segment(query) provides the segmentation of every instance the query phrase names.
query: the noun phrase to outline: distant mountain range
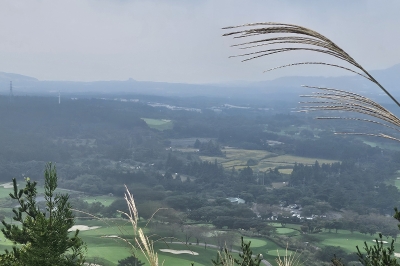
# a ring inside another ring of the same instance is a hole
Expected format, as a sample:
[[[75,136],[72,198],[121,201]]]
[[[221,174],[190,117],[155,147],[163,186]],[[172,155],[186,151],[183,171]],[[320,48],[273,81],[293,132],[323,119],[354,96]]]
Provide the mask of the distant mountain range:
[[[384,101],[389,101],[387,97],[384,97],[380,89],[372,83],[361,77],[357,76],[322,77],[314,76],[291,76],[279,78],[274,80],[257,82],[241,82],[226,84],[195,84],[173,83],[142,81],[138,81],[131,79],[124,81],[106,81],[84,82],[58,81],[41,81],[35,78],[17,74],[0,72],[0,94],[8,94],[10,81],[13,81],[13,91],[15,95],[36,94],[61,93],[70,95],[89,94],[146,94],[164,96],[205,96],[228,97],[238,97],[257,98],[261,97],[278,98],[289,98],[294,95],[309,93],[310,89],[301,88],[300,85],[323,86],[356,91],[363,95]],[[395,96],[400,98],[400,63],[387,69],[371,71],[370,72],[383,86]]]

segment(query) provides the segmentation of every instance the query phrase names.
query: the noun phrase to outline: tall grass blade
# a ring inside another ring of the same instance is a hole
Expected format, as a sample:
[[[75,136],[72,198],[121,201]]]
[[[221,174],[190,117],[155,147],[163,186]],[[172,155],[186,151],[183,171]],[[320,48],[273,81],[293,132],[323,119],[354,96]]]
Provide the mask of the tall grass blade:
[[[247,52],[232,56],[230,57],[243,57],[243,61],[247,61],[266,56],[285,52],[302,51],[308,51],[327,55],[339,59],[342,64],[335,64],[327,62],[297,62],[276,67],[263,71],[267,72],[278,69],[283,68],[302,65],[323,65],[342,69],[358,75],[374,83],[400,107],[400,103],[367,71],[347,53],[330,39],[315,31],[298,25],[282,23],[268,22],[254,23],[222,28],[229,31],[222,36],[231,36],[235,39],[241,40],[247,38],[252,40],[230,45],[249,52]],[[372,100],[368,98],[352,92],[331,88],[304,86],[304,87],[316,89],[318,91],[310,95],[301,95],[301,97],[315,99],[315,101],[301,102],[303,104],[309,104],[303,106],[300,112],[321,111],[326,111],[351,112],[368,116],[373,118],[373,119],[336,117],[319,117],[316,119],[351,119],[357,121],[372,123],[399,132],[400,123],[400,119],[384,107]],[[338,132],[335,134],[374,136],[399,141],[399,138],[382,133],[370,133]],[[265,38],[266,34],[271,37]],[[381,121],[373,120],[375,118]]]
[[[305,62],[295,63],[274,68],[275,69],[291,66],[313,64],[325,65],[340,68],[362,76],[375,84],[383,91],[400,107],[400,103],[367,71],[347,53],[330,39],[315,31],[298,25],[272,22],[266,22],[262,23],[254,23],[228,27],[222,29],[233,31],[223,34],[223,36],[231,36],[235,39],[251,38],[256,38],[261,36],[278,34],[279,36],[268,38],[263,38],[251,41],[243,42],[231,46],[236,47],[242,50],[253,49],[257,50],[246,53],[240,54],[231,57],[244,57],[243,61],[247,61],[274,54],[293,51],[308,51],[325,54],[331,56],[340,60],[344,63],[348,64],[358,70],[351,69],[345,66],[323,62]],[[260,47],[268,46],[270,45],[277,45],[282,47],[259,50]]]

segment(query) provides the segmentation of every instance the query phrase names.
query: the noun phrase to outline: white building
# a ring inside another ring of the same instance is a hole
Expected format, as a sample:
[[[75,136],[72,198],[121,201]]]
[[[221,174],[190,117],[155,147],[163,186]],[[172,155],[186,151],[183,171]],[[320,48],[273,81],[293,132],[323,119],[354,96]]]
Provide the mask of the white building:
[[[225,199],[229,200],[231,203],[244,204],[245,202],[246,201],[242,199],[237,197],[229,197]]]

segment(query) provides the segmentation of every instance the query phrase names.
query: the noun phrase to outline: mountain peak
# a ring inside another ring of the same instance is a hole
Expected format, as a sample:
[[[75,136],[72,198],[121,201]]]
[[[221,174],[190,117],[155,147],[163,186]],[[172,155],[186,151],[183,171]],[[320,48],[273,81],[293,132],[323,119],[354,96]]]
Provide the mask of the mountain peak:
[[[0,72],[0,81],[1,83],[13,81],[18,82],[31,82],[38,81],[38,79],[31,77],[23,75],[17,74],[12,73]]]

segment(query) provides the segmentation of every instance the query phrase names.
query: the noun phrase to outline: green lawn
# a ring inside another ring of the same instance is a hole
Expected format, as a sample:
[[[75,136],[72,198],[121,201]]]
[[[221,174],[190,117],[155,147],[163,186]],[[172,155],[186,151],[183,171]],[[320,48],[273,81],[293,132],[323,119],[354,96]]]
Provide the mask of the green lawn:
[[[99,202],[103,204],[104,206],[108,206],[111,205],[112,202],[117,199],[116,197],[105,195],[101,195],[103,196],[86,196],[83,198],[82,199],[90,204],[95,202]]]
[[[285,249],[279,246],[272,241],[268,239],[252,238],[246,237],[245,236],[244,241],[251,241],[251,245],[250,246],[253,252],[253,254],[262,254],[265,259],[273,265],[277,265],[275,261],[278,255],[282,256],[286,251]]]
[[[10,250],[12,247],[13,243],[10,241],[5,239],[3,235],[0,238],[0,250],[4,251],[6,249]]]
[[[394,184],[399,190],[400,188],[400,180],[396,179],[394,182]]]
[[[132,228],[128,221],[113,219],[114,220],[107,219],[103,220],[78,220],[76,224],[83,224],[89,226],[102,226],[97,229],[79,232],[82,238],[87,244],[88,252],[88,257],[92,260],[103,258],[111,265],[115,265],[117,261],[130,255],[131,251],[129,245],[122,240],[115,238],[105,238],[101,236],[117,235],[129,241],[133,242]],[[154,247],[159,256],[159,262],[164,261],[164,266],[186,265],[190,266],[193,261],[196,266],[211,265],[211,260],[217,257],[217,249],[209,247],[205,250],[204,245],[189,245],[172,243],[161,241],[156,241]],[[244,241],[251,241],[251,246],[254,254],[262,254],[269,259],[272,264],[276,265],[274,261],[277,254],[277,248],[282,255],[284,250],[271,241],[266,239],[256,238],[251,238],[245,237]],[[160,251],[160,249],[190,250],[200,255],[184,254],[173,254]],[[135,254],[145,263],[145,258],[139,251]],[[239,249],[240,243],[238,240],[233,249]],[[150,236],[152,233],[145,229],[145,233]],[[139,225],[143,228],[144,224]],[[182,239],[179,235],[178,237]]]
[[[289,235],[290,233],[290,235],[297,234],[301,234],[298,231],[291,228],[277,228],[276,231],[279,234]]]
[[[356,252],[356,248],[357,244],[363,251],[362,247],[364,247],[364,240],[369,245],[374,245],[374,240],[380,236],[376,235],[372,236],[362,234],[358,232],[351,233],[350,231],[344,230],[339,230],[338,233],[330,232],[324,232],[313,235],[320,240],[319,244],[324,245],[335,246],[339,246],[347,252],[349,253]],[[400,243],[395,242],[395,250],[400,250]],[[390,243],[391,238],[385,240]],[[388,246],[390,244],[385,244]]]
[[[117,235],[131,242],[133,241],[132,228],[129,221],[120,219],[104,219],[102,220],[77,220],[76,224],[81,224],[89,226],[100,226],[100,228],[86,231],[81,231],[80,234],[82,238],[87,244],[88,251],[87,256],[89,262],[101,261],[101,265],[108,266],[106,265],[115,266],[119,260],[131,255],[132,251],[130,247],[125,241],[115,238],[104,238],[103,236]],[[209,247],[205,250],[204,245],[189,245],[172,243],[160,241],[155,241],[154,247],[159,257],[159,262],[165,266],[186,265],[190,266],[193,261],[195,266],[211,265],[210,260],[217,256],[217,249]],[[352,233],[346,230],[339,230],[338,233],[330,232],[323,232],[312,235],[319,241],[313,244],[320,246],[324,245],[339,246],[349,253],[356,252],[356,245],[363,247],[365,240],[370,246],[374,244],[373,240],[378,235],[372,236],[366,235],[356,232]],[[275,261],[278,255],[283,256],[286,252],[285,248],[279,246],[269,239],[253,237],[244,237],[244,241],[251,241],[251,247],[254,254],[263,254],[264,258],[270,262],[273,266],[277,265]],[[288,224],[286,228],[278,227],[281,225],[276,223],[278,234],[290,234],[298,232],[292,228],[298,226]],[[159,249],[190,250],[200,255],[186,254],[173,254],[161,251]],[[4,242],[4,238],[0,238],[0,249],[11,248],[11,242]],[[139,251],[135,252],[141,261],[148,263],[143,254]],[[400,243],[395,243],[395,249],[400,251]],[[239,249],[239,240],[234,246],[234,249]],[[145,229],[145,233],[150,236],[152,233]],[[144,227],[143,221],[139,226]],[[300,235],[294,237],[302,237]]]
[[[5,188],[4,186],[0,186],[0,199],[5,198],[10,198],[8,194],[13,193],[13,187],[9,187]],[[44,192],[44,188],[41,186],[36,186],[37,191],[39,198]],[[18,189],[21,189],[25,187],[25,183],[21,181],[22,182],[17,183]],[[56,189],[56,192],[61,193],[66,193],[71,194],[71,192],[66,192],[60,189]],[[12,182],[6,182],[0,184],[1,185],[7,184],[8,185],[12,185]]]
[[[0,198],[9,198],[9,194],[12,193],[13,193],[13,189],[11,188],[5,188],[2,186],[0,186]]]
[[[254,238],[246,238],[248,237],[244,238],[245,243],[246,242],[251,241],[251,247],[257,248],[258,247],[263,247],[267,245],[267,241],[263,240],[264,239]]]
[[[82,239],[87,243],[88,253],[88,257],[92,260],[96,258],[104,258],[112,265],[116,265],[118,261],[131,255],[132,250],[130,248],[129,244],[122,240],[114,238],[104,238],[103,235],[118,235],[131,242],[133,242],[132,227],[124,221],[115,221],[116,224],[110,226],[104,225],[102,221],[90,220],[92,221],[78,221],[82,224],[90,226],[104,226],[97,229],[80,232]],[[196,266],[211,265],[211,258],[215,258],[217,253],[216,249],[210,248],[204,249],[204,246],[177,244],[158,241],[160,242],[155,242],[154,247],[159,257],[160,265],[164,261],[163,266],[187,265],[190,266],[194,261]],[[199,253],[199,255],[183,254],[173,254],[160,251],[160,249],[189,250]],[[136,254],[142,262],[146,262],[146,259],[140,251],[136,251]],[[149,232],[145,229],[145,233],[149,235]],[[107,223],[112,224],[108,220]]]
[[[95,226],[100,226],[100,228],[84,231],[80,231],[80,235],[87,246],[88,251],[87,256],[91,262],[99,258],[107,260],[108,265],[116,265],[118,261],[131,255],[131,252],[128,244],[121,239],[104,237],[105,236],[118,236],[128,241],[133,241],[132,227],[128,220],[116,219],[94,219],[92,220],[77,220],[75,225],[85,225],[90,227]]]
[[[142,118],[142,120],[144,120],[149,127],[160,131],[171,129],[173,128],[173,122],[170,120],[162,119],[158,119]]]
[[[90,262],[90,258],[106,258],[106,259],[110,264],[114,266],[117,265],[119,259],[120,260],[132,255],[129,249],[129,248],[113,243],[108,243],[106,240],[103,245],[98,244],[96,247],[90,246],[88,244],[88,251],[87,256]],[[148,265],[148,263],[145,264]]]

